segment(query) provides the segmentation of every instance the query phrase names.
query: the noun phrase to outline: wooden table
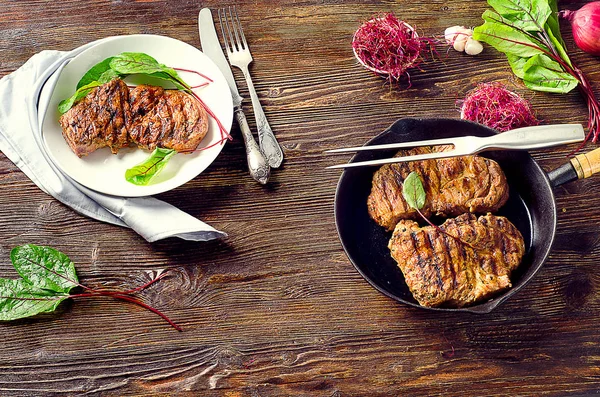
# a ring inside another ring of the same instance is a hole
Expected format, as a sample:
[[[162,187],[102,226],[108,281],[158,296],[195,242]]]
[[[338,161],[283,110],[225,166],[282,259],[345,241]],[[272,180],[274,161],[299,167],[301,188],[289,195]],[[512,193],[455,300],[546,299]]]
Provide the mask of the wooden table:
[[[359,24],[377,12],[393,11],[427,35],[441,34],[450,25],[478,25],[486,4],[481,1],[237,1],[254,60],[251,71],[266,114],[284,149],[286,160],[267,186],[259,186],[247,174],[243,144],[237,126],[233,128],[234,139],[206,172],[183,186],[158,197],[228,233],[228,238],[203,244],[172,239],[150,244],[132,231],[85,218],[41,191],[5,155],[0,155],[0,275],[16,277],[8,256],[12,247],[28,243],[52,246],[71,256],[82,281],[92,285],[131,286],[148,279],[148,272],[171,267],[175,273],[143,293],[141,298],[165,312],[185,330],[178,333],[158,317],[138,307],[108,299],[75,300],[61,305],[56,313],[0,325],[0,396],[78,395],[301,396],[475,395],[480,396],[535,395],[582,395],[600,392],[600,223],[599,177],[561,187],[556,192],[559,211],[558,235],[551,256],[540,273],[522,291],[488,315],[434,313],[405,306],[378,293],[358,274],[343,252],[334,224],[333,203],[339,173],[323,170],[341,159],[322,155],[329,148],[362,144],[401,117],[459,117],[455,101],[481,81],[502,81],[531,100],[541,119],[548,123],[586,122],[586,107],[580,94],[556,95],[530,92],[513,76],[504,57],[489,47],[476,58],[450,51],[412,74],[412,88],[392,87],[356,64],[349,41]],[[202,6],[217,8],[227,1],[60,1],[6,0],[0,3],[0,76],[14,71],[35,53],[47,49],[69,50],[90,41],[112,35],[147,33],[170,36],[199,47],[197,15]],[[562,29],[573,58],[600,92],[600,60],[576,50],[567,26]],[[533,154],[547,171],[563,163],[570,147]],[[247,94],[239,72],[234,70],[243,94]],[[568,8],[580,7],[585,1],[572,1]]]

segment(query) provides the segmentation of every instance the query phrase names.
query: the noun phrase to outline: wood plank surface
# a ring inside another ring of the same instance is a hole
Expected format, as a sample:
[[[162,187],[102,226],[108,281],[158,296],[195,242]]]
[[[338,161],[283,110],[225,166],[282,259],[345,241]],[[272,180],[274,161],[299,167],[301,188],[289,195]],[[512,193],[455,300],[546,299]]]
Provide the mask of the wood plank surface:
[[[349,43],[358,25],[376,13],[393,11],[428,36],[441,35],[446,27],[456,25],[477,26],[487,5],[482,1],[296,1],[238,0],[240,16],[253,56],[252,77],[268,118],[284,150],[286,160],[267,186],[260,186],[247,175],[244,146],[236,125],[233,129],[234,139],[204,173],[183,186],[157,196],[229,234],[225,239],[200,244],[172,238],[150,244],[130,230],[85,218],[43,192],[5,156],[0,153],[0,277],[16,277],[8,256],[13,247],[28,243],[53,246],[74,260],[81,280],[89,285],[136,286],[163,269],[173,269],[172,274],[142,293],[144,301],[162,310],[185,330],[177,332],[155,315],[133,305],[102,298],[75,300],[61,304],[57,312],[0,325],[0,396],[90,395],[101,396],[401,396],[432,395],[455,396],[545,396],[590,395],[600,393],[600,176],[557,188],[558,226],[554,249],[540,273],[521,291],[490,314],[482,315],[431,312],[402,305],[377,292],[358,274],[345,255],[336,232],[332,207],[339,173],[323,169],[342,158],[322,155],[327,148],[361,145],[401,117],[459,117],[456,102],[480,81],[501,81],[530,100],[541,119],[548,123],[586,122],[586,106],[580,94],[555,95],[528,91],[512,74],[504,57],[489,47],[477,58],[441,49],[439,58],[411,74],[412,88],[392,86],[358,66]],[[4,0],[0,2],[0,77],[12,72],[41,50],[69,50],[105,36],[144,33],[170,36],[200,48],[196,16],[201,8],[235,4],[228,1],[86,1]],[[600,59],[577,51],[567,26],[561,26],[572,57],[600,92]],[[547,171],[563,163],[571,147],[533,153]],[[586,2],[573,0],[564,5],[573,10]],[[239,83],[242,94],[247,97],[246,85]],[[255,131],[254,117],[247,118]],[[243,76],[234,69],[238,83]]]

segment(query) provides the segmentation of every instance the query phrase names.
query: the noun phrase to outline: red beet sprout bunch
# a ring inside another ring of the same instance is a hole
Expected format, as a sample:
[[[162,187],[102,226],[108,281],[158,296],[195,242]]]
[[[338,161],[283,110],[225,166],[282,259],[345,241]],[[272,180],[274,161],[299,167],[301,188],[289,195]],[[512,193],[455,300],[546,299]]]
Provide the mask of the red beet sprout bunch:
[[[488,83],[480,83],[477,87],[470,91],[461,103],[461,118],[482,124],[501,132],[507,131],[515,128],[538,125],[539,121],[535,116],[531,106],[528,101],[517,94],[506,89],[501,83],[495,82]]]
[[[362,64],[371,70],[379,74],[388,75],[390,79],[398,80],[405,75],[409,77],[407,72],[409,68],[416,67],[422,60],[422,53],[431,47],[431,39],[419,37],[414,28],[399,19],[392,13],[387,13],[382,15],[374,17],[359,27],[354,36],[352,44],[355,55]]]

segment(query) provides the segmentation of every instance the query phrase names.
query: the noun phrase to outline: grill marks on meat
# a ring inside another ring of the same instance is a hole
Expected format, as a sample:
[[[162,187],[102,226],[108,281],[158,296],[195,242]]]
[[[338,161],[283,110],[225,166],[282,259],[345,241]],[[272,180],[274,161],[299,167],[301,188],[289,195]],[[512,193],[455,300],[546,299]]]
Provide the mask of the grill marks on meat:
[[[80,157],[84,156],[100,148],[108,146],[114,154],[120,149],[129,144],[128,133],[128,128],[131,118],[129,99],[129,90],[127,86],[122,80],[115,79],[105,84],[95,88],[75,106],[61,116],[59,122],[62,128],[63,136],[75,154]]]
[[[424,207],[421,211],[427,216],[436,215],[445,217],[458,215],[469,212],[480,213],[493,212],[500,208],[508,198],[508,187],[504,173],[495,161],[478,156],[465,156],[452,158],[392,164],[384,165],[374,173],[372,189],[367,202],[369,214],[377,223],[388,230],[393,230],[400,219],[416,219],[418,215],[415,210],[409,207],[402,195],[402,184],[406,177],[413,171],[417,172],[422,179],[427,199]],[[451,146],[422,147],[400,151],[396,156],[402,156],[431,153],[449,150]]]
[[[510,274],[519,264],[525,252],[524,240],[517,228],[505,217],[488,214],[477,219],[475,215],[466,213],[447,221],[438,228],[452,236],[442,233],[430,226],[421,227],[413,220],[401,220],[396,226],[388,246],[392,255],[403,273],[406,282],[416,300],[423,306],[436,307],[462,307],[488,298],[500,291],[511,287]],[[450,236],[458,237],[462,242]]]
[[[495,161],[477,156],[460,157],[383,165],[374,175],[371,192],[367,200],[368,212],[377,223],[393,233],[388,245],[392,256],[403,273],[406,284],[419,304],[430,307],[463,307],[488,299],[499,292],[511,287],[510,274],[520,263],[525,252],[524,240],[517,228],[506,218],[488,213],[498,210],[508,199],[509,189],[504,173]],[[409,207],[402,195],[403,182],[413,170],[421,177],[426,195],[426,202],[421,212],[426,216],[457,217],[446,220],[438,229],[432,226],[420,227],[414,219],[419,219],[417,211]],[[402,156],[433,153],[448,150],[452,146],[417,147],[398,152],[397,156]],[[487,213],[478,218],[472,213]]]
[[[196,149],[208,130],[208,118],[206,112],[191,95],[182,91],[172,90],[165,90],[161,87],[141,85],[132,89],[130,93],[130,99],[133,121],[129,131],[131,139],[141,148],[152,150],[157,146],[176,150],[180,152],[190,152]]]
[[[191,152],[195,150],[208,131],[208,116],[205,109],[189,94],[176,90],[165,90],[160,87],[141,85],[130,90],[122,80],[115,79],[95,89],[59,118],[64,138],[77,156],[81,157],[108,145],[114,154],[121,148],[133,143],[144,149],[152,150],[157,147],[173,149],[179,152]]]

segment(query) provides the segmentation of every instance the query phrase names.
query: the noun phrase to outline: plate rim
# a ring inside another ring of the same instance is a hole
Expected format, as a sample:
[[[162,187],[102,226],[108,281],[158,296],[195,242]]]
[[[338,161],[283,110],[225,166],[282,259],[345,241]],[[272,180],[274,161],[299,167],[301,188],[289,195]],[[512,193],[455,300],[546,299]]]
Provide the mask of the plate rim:
[[[155,34],[132,34],[111,36],[89,42],[81,46],[93,44],[69,60],[60,70],[55,83],[48,96],[48,105],[45,110],[41,124],[41,134],[45,150],[52,161],[62,173],[79,184],[95,192],[112,196],[132,198],[137,197],[145,197],[167,192],[182,186],[197,177],[213,163],[222,151],[227,141],[227,138],[220,144],[215,145],[207,150],[214,153],[213,157],[197,172],[193,172],[176,182],[165,183],[174,179],[176,175],[158,184],[152,184],[144,186],[131,185],[132,191],[119,192],[109,189],[104,189],[93,186],[72,175],[63,165],[51,148],[47,139],[49,132],[44,128],[47,118],[52,118],[52,106],[50,106],[57,86],[61,77],[69,63],[81,56],[94,50],[99,45],[108,45],[114,41],[129,40],[156,40],[176,42],[189,50],[199,52],[218,74],[218,78],[224,87],[221,91],[222,100],[228,102],[222,107],[227,110],[225,121],[222,114],[219,120],[229,135],[233,125],[233,99],[226,80],[219,67],[203,52],[198,48],[186,42],[173,37]],[[55,122],[60,133],[61,128],[57,120]],[[116,54],[124,51],[115,51]],[[212,118],[209,114],[209,122]],[[132,149],[136,150],[132,145]]]

